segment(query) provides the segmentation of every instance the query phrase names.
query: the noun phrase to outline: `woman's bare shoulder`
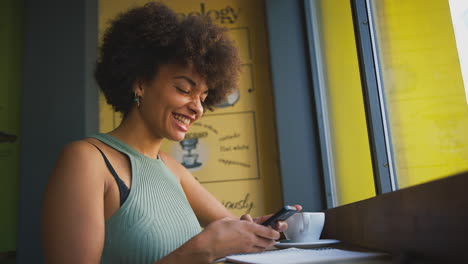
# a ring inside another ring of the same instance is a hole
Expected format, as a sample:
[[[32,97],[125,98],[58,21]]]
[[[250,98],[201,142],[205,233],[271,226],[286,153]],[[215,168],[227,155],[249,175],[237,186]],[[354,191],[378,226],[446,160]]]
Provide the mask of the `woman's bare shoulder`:
[[[71,142],[65,145],[64,146],[62,150],[62,154],[88,154],[94,152],[93,150],[97,149],[91,144],[89,139],[88,138],[80,140]]]
[[[159,153],[158,154],[161,159],[166,163],[172,163],[170,164],[174,163],[181,164],[175,160],[172,156],[167,153],[163,151],[159,151]]]
[[[105,166],[101,155],[94,145],[90,144],[89,139],[82,139],[84,140],[75,141],[67,144],[63,147],[53,171],[52,175],[68,175],[72,176],[78,174],[82,177],[86,178],[89,177],[96,177],[95,174],[100,175],[103,173],[99,173]]]

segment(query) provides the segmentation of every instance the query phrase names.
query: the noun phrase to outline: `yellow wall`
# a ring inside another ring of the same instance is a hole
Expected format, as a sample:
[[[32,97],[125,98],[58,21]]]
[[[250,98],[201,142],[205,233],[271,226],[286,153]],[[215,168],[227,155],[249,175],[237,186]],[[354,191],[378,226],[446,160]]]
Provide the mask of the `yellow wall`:
[[[20,128],[20,110],[21,86],[21,60],[22,9],[22,5],[20,1],[10,0],[5,1],[0,1],[0,189],[0,252],[2,252],[16,249],[16,243],[18,212],[19,182]]]
[[[468,110],[455,41],[448,1],[432,0],[388,0],[384,1],[374,1],[383,76],[391,127],[399,186],[405,187],[435,179],[468,169]]]
[[[326,77],[331,129],[331,136],[333,144],[333,153],[335,169],[335,176],[338,205],[345,204],[375,196],[375,192],[365,116],[354,34],[350,4],[350,0],[320,0],[317,11],[320,15],[319,23],[321,33],[324,63]]]
[[[274,211],[282,205],[281,193],[276,138],[272,92],[269,69],[268,46],[263,1],[239,0],[207,0],[201,1],[167,0],[162,1],[181,15],[200,14],[210,15],[216,22],[228,28],[231,35],[238,45],[243,63],[240,84],[240,101],[233,106],[206,113],[202,119],[193,125],[186,137],[198,137],[198,142],[193,152],[199,155],[197,162],[202,165],[190,169],[195,177],[228,208],[237,215],[248,213],[255,215],[260,215]],[[147,1],[99,0],[99,30],[101,37],[107,20],[129,7],[142,4]],[[105,132],[110,131],[120,123],[120,116],[113,113],[111,108],[105,104],[104,96],[100,96],[100,131]],[[171,154],[182,163],[187,152],[176,142],[168,142],[163,145],[163,150]]]

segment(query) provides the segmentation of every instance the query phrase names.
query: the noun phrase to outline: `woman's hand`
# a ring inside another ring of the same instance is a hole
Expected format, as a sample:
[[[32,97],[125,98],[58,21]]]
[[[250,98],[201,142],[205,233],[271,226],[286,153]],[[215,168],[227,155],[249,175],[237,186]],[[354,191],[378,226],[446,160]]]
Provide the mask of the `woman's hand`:
[[[280,236],[279,232],[268,227],[262,226],[250,221],[226,217],[211,223],[199,234],[191,239],[179,248],[154,264],[179,263],[185,263],[200,264],[211,263],[220,258],[234,254],[259,252],[263,251],[268,247],[273,245]]]
[[[242,216],[241,215],[241,220],[245,220],[254,222],[258,224],[261,224],[273,215],[274,214],[271,214],[255,218],[253,218],[249,215],[247,214]],[[286,229],[287,231],[288,226],[287,222],[283,221],[278,221],[274,229],[279,232],[284,232]],[[294,208],[295,206],[298,212],[299,212],[302,210],[302,206],[300,205],[294,205]]]
[[[283,221],[279,221],[275,229],[261,225],[270,215],[254,218],[247,214],[238,219],[227,217],[214,221],[205,228],[201,233],[194,237],[178,249],[156,263],[158,264],[175,263],[186,263],[190,260],[190,263],[210,263],[218,259],[232,254],[260,252],[273,245],[280,237],[280,232],[287,230],[287,223]],[[300,205],[295,205],[299,212],[303,209]]]
[[[258,224],[247,219],[243,219],[239,220],[230,218],[224,218],[209,224],[200,235],[202,237],[208,248],[212,249],[211,253],[214,259],[220,258],[232,254],[260,252],[273,245],[280,236],[279,232],[270,228]]]

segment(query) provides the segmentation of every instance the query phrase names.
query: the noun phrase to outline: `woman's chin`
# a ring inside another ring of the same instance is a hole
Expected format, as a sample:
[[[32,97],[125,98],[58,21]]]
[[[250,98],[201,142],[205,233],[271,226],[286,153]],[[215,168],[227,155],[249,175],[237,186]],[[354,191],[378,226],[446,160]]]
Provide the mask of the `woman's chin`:
[[[172,137],[168,138],[169,140],[178,142],[183,140],[185,137],[185,133],[179,133],[175,134],[170,136]]]

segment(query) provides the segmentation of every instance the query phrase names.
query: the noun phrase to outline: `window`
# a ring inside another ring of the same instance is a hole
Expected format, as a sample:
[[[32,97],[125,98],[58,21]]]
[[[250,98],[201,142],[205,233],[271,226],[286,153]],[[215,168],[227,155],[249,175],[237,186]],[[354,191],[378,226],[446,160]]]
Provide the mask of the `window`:
[[[319,127],[321,131],[321,147],[328,207],[333,207],[372,197],[376,195],[371,159],[359,68],[350,2],[349,0],[312,0],[306,2],[310,48],[312,55],[312,68],[315,73],[314,89],[318,115]]]
[[[321,137],[321,146],[327,194],[333,194],[333,199],[327,199],[328,208],[371,197],[375,195],[449,176],[468,169],[468,97],[464,83],[468,83],[468,51],[462,43],[468,35],[468,4],[462,5],[464,1],[454,0],[450,2],[435,0],[426,1],[380,0],[310,0],[306,2],[307,23],[314,78],[314,86]]]
[[[468,169],[468,109],[461,67],[462,43],[457,46],[449,2],[436,0],[401,1],[389,0],[367,1],[367,8],[369,12],[378,83],[389,128],[388,135],[393,157],[397,188],[402,188],[436,179],[463,171]],[[468,28],[468,5],[464,5],[465,11],[458,9],[458,19],[460,27]],[[454,7],[464,1],[451,1]]]

